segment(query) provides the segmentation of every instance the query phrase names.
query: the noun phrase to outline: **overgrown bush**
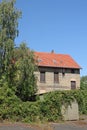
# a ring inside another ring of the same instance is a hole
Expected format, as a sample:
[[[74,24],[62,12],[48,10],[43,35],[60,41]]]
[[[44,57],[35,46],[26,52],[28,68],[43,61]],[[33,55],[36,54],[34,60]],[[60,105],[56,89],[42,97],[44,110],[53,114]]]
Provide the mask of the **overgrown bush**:
[[[86,76],[82,76],[80,80],[80,89],[83,90],[87,90],[87,74]]]
[[[73,92],[73,94],[78,103],[79,107],[79,110],[80,114],[87,114],[87,90],[78,90],[80,91]]]
[[[47,94],[44,95],[44,100],[41,102],[40,107],[41,107],[40,109],[43,116],[43,117],[47,118],[48,121],[51,121],[62,120],[62,117],[61,110],[63,104],[67,109],[68,105],[71,105],[72,101],[76,100],[78,102],[79,108],[79,113],[82,114],[87,114],[87,91],[81,90],[73,90],[75,91],[69,90],[71,91],[67,90],[69,91],[59,91],[51,92]]]
[[[42,113],[43,117],[47,118],[48,121],[55,121],[62,120],[62,116],[61,112],[62,106],[63,105],[66,107],[71,104],[71,102],[75,99],[73,95],[72,96],[70,91],[54,91],[56,92],[51,92],[47,94],[45,94],[44,99],[43,103],[42,101],[40,107],[42,108],[40,109]]]
[[[0,90],[0,119],[3,120],[7,120],[22,121],[26,121],[27,119],[27,122],[34,122],[37,115],[38,115],[38,113],[39,109],[38,111],[39,106],[38,108],[37,103],[23,102],[19,99],[11,89],[7,87],[1,87]]]
[[[4,86],[0,88],[0,120],[5,120],[12,121],[10,120],[16,121],[27,122],[31,123],[29,122],[47,121],[55,121],[62,120],[61,108],[63,104],[66,107],[73,101],[76,99],[79,105],[79,110],[81,114],[87,114],[87,91],[82,90],[68,91],[57,91],[48,93],[43,96],[43,100],[39,100],[35,102],[28,102],[30,101],[25,102],[21,101],[10,88]]]

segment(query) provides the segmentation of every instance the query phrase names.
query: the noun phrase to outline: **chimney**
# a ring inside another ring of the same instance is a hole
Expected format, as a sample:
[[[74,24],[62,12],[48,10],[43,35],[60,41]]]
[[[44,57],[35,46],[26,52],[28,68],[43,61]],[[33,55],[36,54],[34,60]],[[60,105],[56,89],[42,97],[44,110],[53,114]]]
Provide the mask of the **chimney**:
[[[51,53],[54,53],[54,50],[52,49]]]

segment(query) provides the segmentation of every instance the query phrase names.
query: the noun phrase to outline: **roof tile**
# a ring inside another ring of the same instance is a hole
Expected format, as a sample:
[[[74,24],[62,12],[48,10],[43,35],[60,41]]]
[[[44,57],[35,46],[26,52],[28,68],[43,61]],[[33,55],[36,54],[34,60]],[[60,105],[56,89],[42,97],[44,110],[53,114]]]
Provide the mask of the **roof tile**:
[[[77,64],[79,63],[76,63],[76,62],[70,55],[62,54],[51,53],[41,52],[35,52],[36,57],[37,56],[39,63],[38,61],[38,66],[44,66],[51,67],[55,67],[70,68],[78,68],[76,69],[80,68],[78,69],[82,68]]]

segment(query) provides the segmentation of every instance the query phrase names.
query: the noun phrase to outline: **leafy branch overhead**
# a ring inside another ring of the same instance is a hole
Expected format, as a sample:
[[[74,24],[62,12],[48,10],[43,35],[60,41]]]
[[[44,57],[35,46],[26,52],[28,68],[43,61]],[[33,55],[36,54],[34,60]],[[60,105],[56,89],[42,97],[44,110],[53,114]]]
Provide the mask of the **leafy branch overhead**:
[[[36,80],[35,75],[34,77],[34,72],[36,67],[34,59],[34,53],[24,44],[20,44],[20,46],[17,50],[17,48],[15,48],[15,39],[18,35],[19,34],[18,27],[18,21],[20,17],[21,19],[22,14],[15,6],[16,1],[14,0],[2,0],[2,1],[0,4],[0,76],[1,86],[5,86],[4,85],[6,81],[7,86],[13,90],[14,90],[16,95],[18,96],[23,100],[28,100],[32,97],[31,96],[35,95],[36,91],[37,91]]]

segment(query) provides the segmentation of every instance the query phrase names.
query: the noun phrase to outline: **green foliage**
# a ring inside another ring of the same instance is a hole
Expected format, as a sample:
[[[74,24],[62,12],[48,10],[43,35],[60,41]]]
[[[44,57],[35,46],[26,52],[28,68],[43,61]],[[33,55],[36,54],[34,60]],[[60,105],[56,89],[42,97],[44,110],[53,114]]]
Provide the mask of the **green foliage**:
[[[21,12],[16,9],[14,5],[15,5],[15,0],[11,0],[5,1],[7,0],[2,0],[2,2],[0,4],[0,25],[1,37],[3,41],[4,42],[8,40],[9,39],[10,39],[14,41],[14,40],[16,37],[17,35],[18,37],[18,28],[17,30],[18,25],[18,21],[17,21],[20,16],[21,16]]]
[[[79,107],[79,112],[82,114],[87,114],[87,91],[82,90],[68,91],[61,91],[51,92],[47,94],[44,95],[44,99],[43,100],[39,100],[35,102],[28,102],[30,101],[24,102],[22,101],[17,97],[12,89],[9,88],[5,86],[0,88],[0,120],[9,120],[25,122],[29,122],[29,123],[33,122],[54,121],[52,122],[58,121],[63,119],[61,112],[61,108],[63,104],[67,109],[68,104],[69,105],[71,105],[72,101],[77,100]]]
[[[0,87],[0,119],[4,119],[2,120],[7,119],[11,119],[12,114],[13,115],[12,111],[13,111],[12,105],[15,104],[16,106],[16,108],[19,103],[20,102],[21,102],[10,88],[6,86],[2,86],[4,87]]]
[[[22,43],[18,49],[16,50],[17,54],[16,52],[17,59],[16,57],[17,74],[17,81],[16,79],[17,83],[17,95],[24,101],[32,100],[30,99],[35,95],[37,91],[36,78],[34,73],[37,67],[36,67],[34,55],[33,51],[32,51],[28,48],[27,48],[25,43]]]
[[[78,91],[77,91],[74,93],[73,94],[75,98],[75,100],[76,98],[79,106],[79,110],[80,114],[87,114],[87,90],[80,90]]]
[[[87,76],[82,76],[80,82],[80,89],[85,90],[87,90]]]
[[[65,107],[66,107],[71,104],[71,103],[75,98],[72,96],[70,91],[61,91],[63,92],[59,91],[54,91],[56,92],[51,92],[47,94],[45,94],[44,99],[43,103],[42,101],[40,106],[41,108],[41,112],[43,116],[43,117],[47,118],[48,121],[55,121],[62,120],[63,116],[62,118],[61,109],[63,104]]]
[[[14,4],[15,6],[15,0],[11,0],[7,1],[6,0],[2,0],[2,2],[0,4],[0,80],[4,74],[6,80],[7,80],[9,86],[15,85],[14,84],[13,79],[14,81],[14,76],[15,66],[12,61],[14,58],[14,45],[15,47],[14,41],[16,37],[17,35],[18,37],[18,19],[20,18],[21,14],[15,7]]]
[[[21,44],[19,48],[20,49],[15,49],[15,45],[14,41],[15,39],[18,35],[18,20],[21,16],[21,12],[16,9],[15,6],[15,0],[2,0],[2,1],[0,4],[0,85],[3,86],[5,85],[3,84],[7,84],[7,86],[16,92],[17,96],[21,98],[23,101],[30,100],[31,97],[34,96],[37,90],[36,82],[36,78],[34,74],[34,72],[36,68],[35,62],[34,55],[33,51],[31,51],[27,48],[25,44]]]
[[[63,116],[62,118],[61,110],[63,104],[64,105],[66,109],[68,106],[69,105],[71,105],[72,101],[76,100],[78,102],[79,108],[79,113],[82,114],[87,114],[87,91],[81,90],[73,90],[75,91],[69,90],[71,91],[67,90],[69,91],[59,91],[51,92],[47,94],[45,94],[44,99],[41,103],[40,105],[41,115],[43,115],[44,119],[45,117],[47,121],[55,121],[62,120]]]
[[[1,87],[0,90],[0,119],[5,120],[10,120],[19,121],[23,121],[32,122],[37,120],[39,110],[38,110],[39,108],[37,102],[35,103],[27,102],[23,102],[15,95],[14,91],[11,91],[13,90],[5,86],[3,87]]]
[[[23,122],[37,122],[38,121],[40,117],[40,113],[38,112],[40,112],[39,103],[37,102],[24,102],[22,106],[23,110],[22,112],[23,114],[22,113],[23,118]]]

